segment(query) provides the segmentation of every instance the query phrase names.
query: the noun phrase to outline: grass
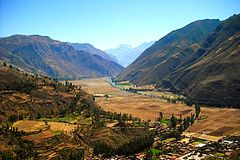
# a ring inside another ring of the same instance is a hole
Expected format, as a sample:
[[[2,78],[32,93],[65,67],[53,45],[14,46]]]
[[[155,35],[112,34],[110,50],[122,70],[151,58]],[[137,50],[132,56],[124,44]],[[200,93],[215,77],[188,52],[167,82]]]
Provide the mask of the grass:
[[[195,138],[195,142],[202,143],[206,142],[206,140],[201,139],[197,138],[196,140]]]
[[[168,143],[172,141],[175,141],[177,139],[175,138],[169,138],[165,140],[162,142]]]
[[[162,124],[168,124],[166,125],[170,124],[170,119],[163,119],[159,122]]]
[[[216,157],[223,157],[224,155],[225,154],[221,153],[218,152],[213,155]]]
[[[76,120],[80,117],[78,116],[73,114],[69,114],[64,117],[58,118],[57,117],[53,118],[41,118],[40,121],[44,121],[55,122],[64,122],[71,123],[71,122]]]
[[[124,84],[116,84],[116,86],[134,86],[132,84],[128,83],[129,84],[126,83]]]
[[[55,131],[54,132],[55,135],[59,135],[63,133],[63,131],[59,130]]]
[[[79,124],[90,125],[92,125],[92,118],[90,117],[88,118],[87,118],[79,120]]]
[[[76,122],[76,123],[84,125],[92,125],[92,119],[91,117],[87,118],[82,117],[81,115],[69,114],[64,117],[59,117],[61,118],[56,117],[52,118],[42,118],[38,120],[42,121],[55,122],[59,122],[72,123],[72,124]]]
[[[134,125],[136,127],[144,127],[146,125],[143,123],[135,122]]]
[[[159,155],[164,151],[154,148],[153,148],[149,151],[151,155]]]

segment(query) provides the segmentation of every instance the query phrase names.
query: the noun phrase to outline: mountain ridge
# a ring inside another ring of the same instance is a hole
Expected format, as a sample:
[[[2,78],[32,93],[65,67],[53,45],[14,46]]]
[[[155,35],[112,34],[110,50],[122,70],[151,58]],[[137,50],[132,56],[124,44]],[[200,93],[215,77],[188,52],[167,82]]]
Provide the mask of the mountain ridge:
[[[188,52],[189,48],[191,50],[198,48],[197,42],[201,43],[202,40],[206,38],[209,33],[218,25],[219,25],[220,21],[215,19],[213,20],[206,19],[204,20],[199,20],[191,23],[180,29],[171,32],[156,42],[150,47],[145,50],[138,58],[125,69],[123,70],[117,78],[119,80],[129,80],[134,83],[140,84],[144,84],[144,82],[140,82],[140,80],[152,71],[161,63],[170,58],[176,53],[181,52],[185,53],[184,49]],[[191,37],[193,32],[198,35],[195,39],[195,36]],[[153,83],[155,82],[150,82]]]
[[[113,76],[119,73],[123,68],[118,64],[109,60],[105,59],[100,56],[96,55],[83,51],[78,51],[71,46],[64,42],[54,40],[47,36],[32,35],[28,36],[22,35],[12,35],[14,36],[7,37],[0,39],[0,49],[1,53],[0,58],[1,60],[6,61],[26,70],[29,71],[42,74],[56,78],[63,79],[77,79],[83,77]]]
[[[115,56],[109,55],[105,52],[99,49],[94,47],[94,46],[89,43],[72,43],[68,42],[69,45],[74,46],[72,47],[79,51],[82,51],[80,50],[93,54],[93,55],[95,54],[101,56],[103,58],[117,63],[117,60]]]

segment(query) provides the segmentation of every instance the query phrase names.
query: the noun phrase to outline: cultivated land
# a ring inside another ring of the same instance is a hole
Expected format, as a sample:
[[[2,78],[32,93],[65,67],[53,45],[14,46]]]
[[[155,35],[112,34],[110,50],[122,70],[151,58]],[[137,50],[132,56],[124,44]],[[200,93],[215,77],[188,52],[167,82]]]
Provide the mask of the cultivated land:
[[[50,132],[57,134],[61,132],[63,132],[67,134],[67,135],[71,135],[70,133],[78,126],[73,124],[61,122],[46,122],[46,123],[43,121],[24,120],[21,120],[14,123],[13,126],[14,127],[18,128],[20,131],[29,132],[37,132],[41,130],[42,131],[51,131],[47,133],[51,133]]]
[[[169,118],[173,114],[178,116],[182,115],[184,117],[189,115],[194,112],[194,107],[188,106],[182,103],[171,103],[167,102],[164,98],[153,98],[151,97],[128,92],[112,87],[107,80],[107,78],[99,78],[97,79],[88,79],[75,81],[71,81],[73,84],[81,86],[84,91],[85,89],[88,93],[95,94],[108,94],[108,98],[106,97],[95,97],[96,101],[104,110],[130,114],[141,118],[145,120],[155,120],[159,116],[159,112],[163,112],[164,118]],[[199,118],[193,125],[189,127],[187,131],[195,133],[201,133],[216,136],[236,135],[240,136],[240,110],[238,109],[225,108],[201,107],[201,113]],[[156,95],[159,97],[163,95],[169,95],[175,97],[169,93],[163,93],[145,92],[149,95],[149,93]]]

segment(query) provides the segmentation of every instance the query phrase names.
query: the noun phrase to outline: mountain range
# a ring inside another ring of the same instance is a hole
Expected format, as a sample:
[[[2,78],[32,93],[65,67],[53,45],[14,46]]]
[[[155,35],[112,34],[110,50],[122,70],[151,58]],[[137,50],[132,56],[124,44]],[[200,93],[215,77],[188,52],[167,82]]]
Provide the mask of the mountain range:
[[[240,58],[239,54],[240,34],[240,15],[235,15],[224,21],[206,19],[195,21],[180,29],[173,31],[162,38],[146,50],[115,79],[119,81],[127,80],[138,85],[155,84],[159,90],[170,90],[184,95],[198,103],[216,106],[240,106]]]
[[[19,67],[24,69],[29,72],[38,73],[52,77],[60,79],[76,79],[84,77],[111,76],[117,75],[123,68],[122,66],[115,62],[105,53],[97,49],[90,45],[84,45],[89,47],[81,50],[75,49],[77,45],[72,46],[72,44],[51,39],[47,36],[33,35],[28,36],[24,35],[13,35],[13,36],[2,38],[0,40],[0,60],[5,61]]]
[[[98,55],[105,59],[112,61],[117,63],[118,60],[117,59],[115,56],[107,54],[107,53],[101,50],[96,48],[92,45],[88,43],[67,43],[72,46],[73,46],[73,48],[79,51],[84,51],[94,55]]]
[[[118,48],[108,49],[104,51],[110,55],[112,55],[117,58],[119,64],[120,64],[125,67],[126,67],[131,63],[146,49],[151,46],[154,42],[155,41],[150,41],[152,42],[145,42],[140,45],[136,47],[132,47],[132,46],[126,44],[122,44],[117,47]]]

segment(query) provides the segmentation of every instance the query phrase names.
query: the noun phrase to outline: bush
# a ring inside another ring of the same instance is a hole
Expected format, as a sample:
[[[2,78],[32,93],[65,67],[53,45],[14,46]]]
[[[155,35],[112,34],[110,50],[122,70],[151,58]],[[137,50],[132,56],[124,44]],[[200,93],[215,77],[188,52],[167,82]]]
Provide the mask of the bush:
[[[8,119],[8,121],[12,122],[16,122],[18,119],[18,115],[12,114],[14,115],[10,115]]]

